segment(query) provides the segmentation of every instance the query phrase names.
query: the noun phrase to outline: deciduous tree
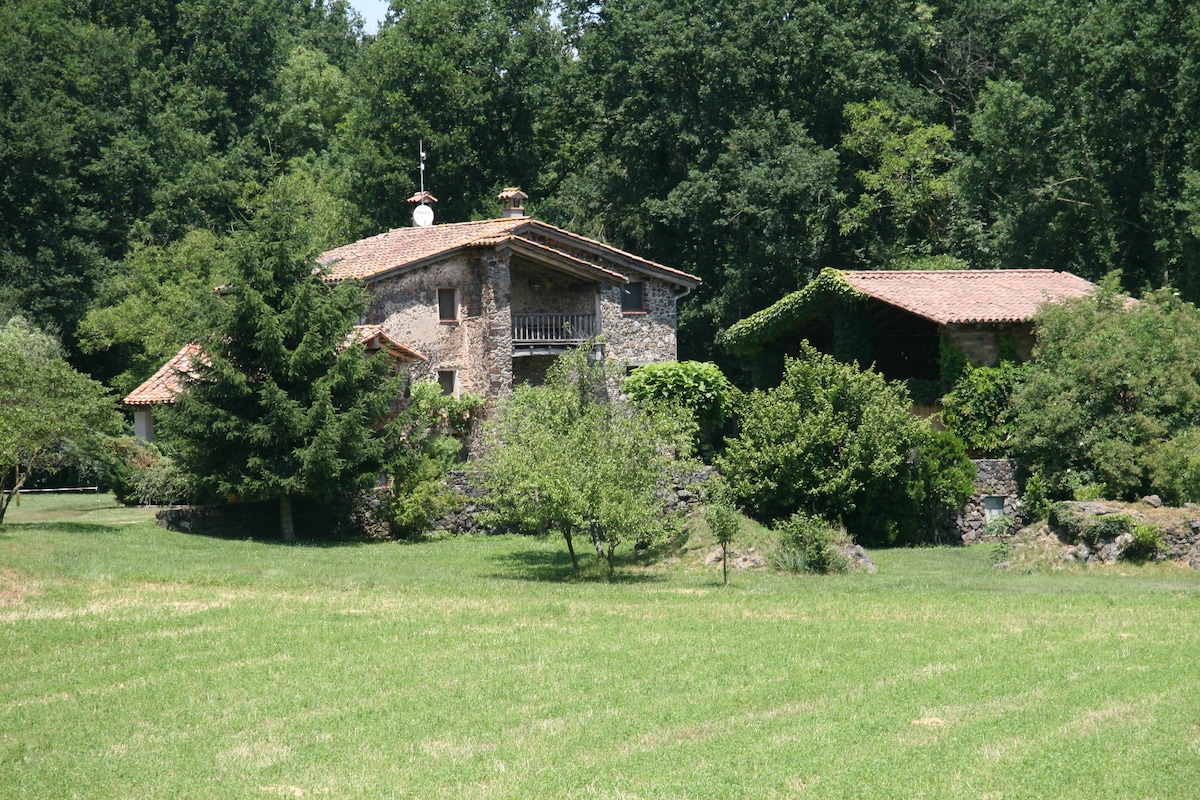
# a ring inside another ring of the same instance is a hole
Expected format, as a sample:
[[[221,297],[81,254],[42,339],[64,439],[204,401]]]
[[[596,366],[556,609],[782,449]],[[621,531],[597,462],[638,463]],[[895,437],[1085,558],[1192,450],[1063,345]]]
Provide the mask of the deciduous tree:
[[[100,451],[109,439],[120,432],[121,424],[114,400],[103,386],[74,370],[64,359],[60,345],[55,338],[33,327],[21,317],[14,317],[0,327],[0,524],[10,503],[35,471],[54,472],[68,465],[82,455]]]

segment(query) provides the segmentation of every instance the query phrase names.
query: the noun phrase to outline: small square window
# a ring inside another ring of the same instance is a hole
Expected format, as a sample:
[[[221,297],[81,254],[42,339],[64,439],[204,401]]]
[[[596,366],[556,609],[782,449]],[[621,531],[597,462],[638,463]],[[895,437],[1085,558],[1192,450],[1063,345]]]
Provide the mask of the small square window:
[[[438,382],[443,395],[455,395],[457,388],[457,370],[441,370],[437,372],[438,378]]]
[[[644,282],[631,282],[626,284],[622,287],[621,298],[621,311],[627,313],[645,312],[645,286]]]
[[[438,288],[438,297],[439,321],[446,322],[458,321],[459,317],[459,307],[457,290],[453,288]]]
[[[1006,499],[1004,496],[984,496],[983,501],[984,521],[989,521],[1000,516],[1004,513],[1004,507]]]

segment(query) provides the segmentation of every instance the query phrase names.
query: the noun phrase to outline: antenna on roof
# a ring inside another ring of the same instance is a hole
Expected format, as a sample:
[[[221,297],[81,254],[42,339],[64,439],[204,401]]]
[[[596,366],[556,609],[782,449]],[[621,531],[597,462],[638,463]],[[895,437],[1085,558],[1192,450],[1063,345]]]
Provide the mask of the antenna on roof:
[[[413,210],[413,227],[427,227],[432,225],[434,220],[434,213],[429,204],[431,202],[436,203],[437,199],[425,190],[424,183],[424,175],[426,167],[425,160],[427,156],[421,140],[419,146],[420,191],[409,198],[408,202],[417,204]]]

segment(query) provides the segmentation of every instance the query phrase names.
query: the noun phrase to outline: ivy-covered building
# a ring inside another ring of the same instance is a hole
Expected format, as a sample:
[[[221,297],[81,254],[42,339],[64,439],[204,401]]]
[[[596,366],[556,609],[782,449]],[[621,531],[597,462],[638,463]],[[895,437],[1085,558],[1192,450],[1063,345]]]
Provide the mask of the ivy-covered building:
[[[1033,320],[1039,305],[1094,293],[1096,285],[1073,274],[1045,269],[998,270],[848,271],[825,269],[809,285],[730,327],[722,337],[728,350],[753,362],[756,383],[763,386],[777,383],[785,355],[793,354],[803,340],[845,362],[872,365],[889,380],[907,380],[917,402],[931,402],[939,396],[942,376],[965,360],[975,366],[995,364],[1001,358],[1028,359],[1033,345]]]

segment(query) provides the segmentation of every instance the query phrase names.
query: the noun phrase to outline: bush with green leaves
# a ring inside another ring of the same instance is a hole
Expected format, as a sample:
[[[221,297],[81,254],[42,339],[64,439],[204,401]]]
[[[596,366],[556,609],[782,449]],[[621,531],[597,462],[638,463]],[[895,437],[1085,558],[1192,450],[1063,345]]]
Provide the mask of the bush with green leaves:
[[[124,448],[124,466],[121,484],[115,491],[117,500],[127,505],[170,505],[190,502],[195,492],[195,487],[190,477],[171,456],[163,452],[156,443],[140,442]]]
[[[1159,489],[1157,477],[1166,475],[1156,456],[1161,445],[1200,425],[1200,311],[1166,291],[1153,292],[1134,305],[1117,293],[1115,281],[1109,278],[1094,296],[1043,307],[1038,314],[1034,360],[1010,403],[1013,411],[1012,453],[1025,465],[1042,473],[1052,497],[1067,497],[1076,488],[1094,484],[1111,498],[1132,500]]]
[[[849,559],[839,547],[850,543],[851,539],[845,529],[826,520],[797,511],[778,528],[779,544],[774,559],[776,567],[789,572],[799,572],[804,571],[818,574],[843,573],[849,570]]]
[[[674,407],[655,404],[639,406],[610,398],[609,364],[590,357],[591,347],[582,347],[560,357],[549,370],[544,386],[519,385],[508,398],[500,402],[484,429],[484,451],[474,464],[488,492],[489,522],[512,525],[527,533],[562,535],[575,571],[579,568],[575,537],[587,535],[612,574],[616,548],[626,541],[651,542],[674,531],[679,523],[665,512],[666,496],[663,490],[680,461],[689,454],[695,425]]]
[[[394,535],[404,538],[416,538],[429,532],[433,523],[461,502],[461,496],[445,484],[447,472],[457,460],[462,449],[462,438],[468,436],[477,409],[484,404],[482,398],[472,395],[453,396],[443,394],[440,386],[434,381],[419,381],[411,386],[407,404],[398,414],[392,425],[400,436],[388,455],[386,467],[390,479],[389,488],[384,494],[384,514]]]
[[[1012,394],[1019,386],[1026,369],[1024,365],[1005,361],[996,366],[966,367],[952,388],[942,399],[941,419],[946,428],[962,439],[971,453],[984,458],[1003,457],[1006,453],[1013,430],[1009,406]]]
[[[908,395],[902,385],[888,383],[882,376],[833,359],[804,344],[799,358],[786,361],[784,379],[778,387],[745,395],[740,404],[740,435],[728,441],[725,453],[715,460],[739,503],[750,515],[770,524],[800,511],[827,519],[841,519],[860,541],[883,543],[921,536],[922,527],[916,505],[909,492],[911,479],[916,478],[918,448],[928,437],[928,423],[911,415]]]
[[[1177,506],[1187,502],[1200,503],[1200,427],[1192,427],[1179,432],[1169,440],[1159,443],[1152,451],[1148,461],[1153,486],[1166,502]]]
[[[725,376],[717,365],[710,362],[684,361],[667,361],[647,364],[639,367],[623,380],[622,389],[632,402],[639,404],[654,403],[676,403],[691,412],[698,427],[699,443],[703,449],[711,449],[732,412],[737,390]]]
[[[1120,555],[1124,560],[1137,562],[1150,560],[1155,557],[1164,546],[1161,530],[1155,524],[1144,522],[1136,522],[1131,532],[1132,541]]]
[[[915,505],[924,523],[926,536],[935,543],[940,543],[942,534],[947,528],[949,523],[962,509],[974,492],[977,469],[967,455],[966,448],[961,439],[951,432],[927,428],[915,454],[915,468],[911,470],[908,485],[908,495]]]

